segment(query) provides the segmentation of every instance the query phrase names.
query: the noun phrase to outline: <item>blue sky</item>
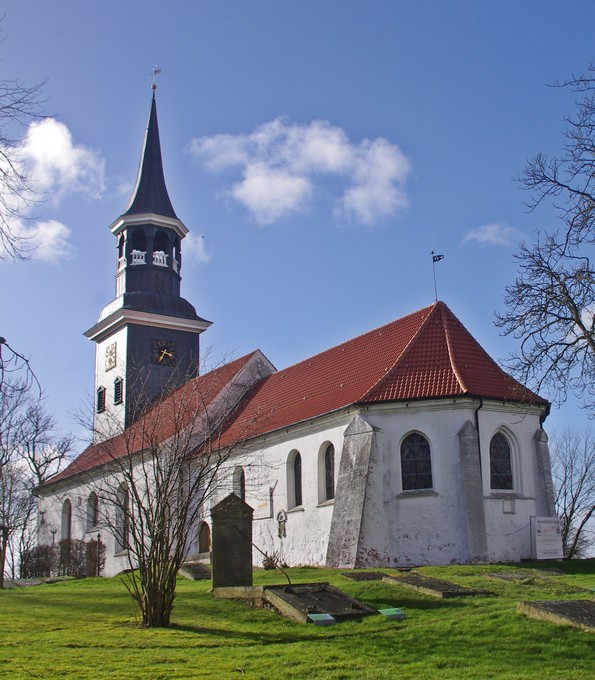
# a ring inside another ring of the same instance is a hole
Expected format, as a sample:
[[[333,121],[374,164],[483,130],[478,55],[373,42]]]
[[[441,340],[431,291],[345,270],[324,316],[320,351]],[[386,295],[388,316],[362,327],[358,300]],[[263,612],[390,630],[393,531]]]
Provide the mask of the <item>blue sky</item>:
[[[434,301],[430,250],[446,255],[437,266],[438,293],[492,356],[502,358],[517,346],[493,327],[494,311],[503,309],[503,287],[514,279],[516,243],[539,227],[555,225],[555,214],[547,207],[528,215],[524,195],[514,180],[528,158],[539,151],[558,153],[562,145],[563,115],[573,110],[573,93],[546,85],[584,71],[591,59],[595,6],[590,0],[554,1],[319,1],[119,2],[86,3],[70,0],[51,3],[9,0],[5,4],[0,66],[1,79],[21,78],[28,85],[47,79],[45,111],[53,118],[25,131],[22,152],[43,199],[26,229],[44,236],[35,260],[25,263],[0,262],[0,332],[14,348],[29,356],[63,429],[76,428],[70,418],[93,387],[93,345],[82,334],[114,295],[115,244],[107,226],[125,210],[136,175],[150,98],[151,67],[159,64],[157,103],[166,178],[174,209],[193,234],[184,251],[182,292],[213,325],[202,337],[214,361],[260,348],[279,369]],[[573,403],[551,415],[547,426],[586,420]]]

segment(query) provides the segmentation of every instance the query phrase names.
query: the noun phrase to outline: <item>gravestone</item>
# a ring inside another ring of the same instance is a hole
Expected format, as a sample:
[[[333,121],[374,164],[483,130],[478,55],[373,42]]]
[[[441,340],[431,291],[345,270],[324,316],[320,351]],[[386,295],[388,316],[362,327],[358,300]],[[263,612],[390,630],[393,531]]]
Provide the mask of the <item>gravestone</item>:
[[[252,586],[252,524],[253,508],[240,499],[237,495],[232,493],[211,509],[212,527],[212,568],[212,588]]]

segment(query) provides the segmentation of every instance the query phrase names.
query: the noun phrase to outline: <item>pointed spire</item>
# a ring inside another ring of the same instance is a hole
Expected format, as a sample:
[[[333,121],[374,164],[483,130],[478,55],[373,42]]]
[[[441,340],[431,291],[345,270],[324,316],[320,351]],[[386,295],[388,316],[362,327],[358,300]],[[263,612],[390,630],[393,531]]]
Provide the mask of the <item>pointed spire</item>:
[[[163,169],[156,109],[155,93],[153,89],[151,106],[136,185],[129,204],[123,215],[152,213],[177,219],[167,191]]]

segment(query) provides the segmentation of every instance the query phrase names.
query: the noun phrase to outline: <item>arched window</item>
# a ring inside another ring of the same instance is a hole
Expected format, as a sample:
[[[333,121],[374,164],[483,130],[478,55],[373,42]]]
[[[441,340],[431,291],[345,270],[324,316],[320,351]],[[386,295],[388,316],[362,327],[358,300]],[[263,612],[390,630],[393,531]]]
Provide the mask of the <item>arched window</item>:
[[[245,502],[245,474],[244,470],[242,466],[236,466],[234,470],[233,477],[233,492]]]
[[[210,528],[207,522],[204,521],[200,523],[198,534],[199,553],[206,553],[210,552],[211,548],[211,535]]]
[[[176,237],[173,246],[173,266],[176,272],[178,271],[181,264],[181,258],[180,241],[178,237]]]
[[[146,234],[144,230],[138,229],[133,232],[132,237],[132,250],[138,250],[136,251],[146,252],[147,248],[147,243]]]
[[[72,508],[70,500],[66,499],[63,504],[62,508],[61,521],[61,540],[71,540],[72,522]]]
[[[154,252],[167,252],[168,245],[168,241],[167,236],[165,232],[160,230],[155,235],[153,243],[153,248]]]
[[[302,461],[300,453],[297,450],[290,453],[287,464],[288,500],[288,507],[297,507],[302,505]]]
[[[130,521],[129,494],[128,487],[123,483],[119,488],[116,496],[115,519],[115,553],[121,552],[127,549],[129,544]]]
[[[335,450],[333,444],[327,442],[323,444],[319,452],[318,469],[319,480],[318,481],[318,495],[319,503],[323,503],[334,498],[335,494]]]
[[[496,433],[493,437],[490,443],[490,485],[491,489],[500,490],[513,490],[512,462],[510,445],[503,433]]]
[[[106,407],[106,390],[104,386],[97,388],[96,397],[96,412],[101,413],[105,411]]]
[[[119,377],[114,380],[114,404],[121,404],[123,401],[123,378]]]
[[[93,491],[89,496],[87,500],[86,526],[86,530],[90,531],[98,526],[99,518],[99,500],[97,494]]]
[[[118,258],[120,259],[124,257],[124,248],[125,242],[124,235],[121,235],[118,240]]]
[[[401,465],[402,487],[404,491],[411,490],[429,489],[433,488],[430,449],[429,443],[423,435],[416,433],[411,433],[402,441],[400,454],[401,460]]]

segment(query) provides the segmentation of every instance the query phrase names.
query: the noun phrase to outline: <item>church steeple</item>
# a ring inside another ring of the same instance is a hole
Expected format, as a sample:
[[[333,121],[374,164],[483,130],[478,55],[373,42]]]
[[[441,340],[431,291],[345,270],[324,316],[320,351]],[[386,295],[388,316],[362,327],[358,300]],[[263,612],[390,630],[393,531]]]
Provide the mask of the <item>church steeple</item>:
[[[96,324],[84,334],[97,343],[95,381],[97,399],[95,421],[96,441],[109,437],[113,432],[113,424],[124,428],[133,421],[141,409],[165,389],[170,389],[197,375],[199,368],[199,335],[212,324],[198,316],[194,307],[180,295],[182,257],[181,243],[189,231],[175,213],[165,183],[157,119],[154,88],[136,185],[126,210],[110,227],[117,246],[115,299],[103,308]]]
[[[123,215],[129,215],[151,213],[177,219],[167,191],[163,169],[154,89],[151,104],[136,185],[129,204]]]

